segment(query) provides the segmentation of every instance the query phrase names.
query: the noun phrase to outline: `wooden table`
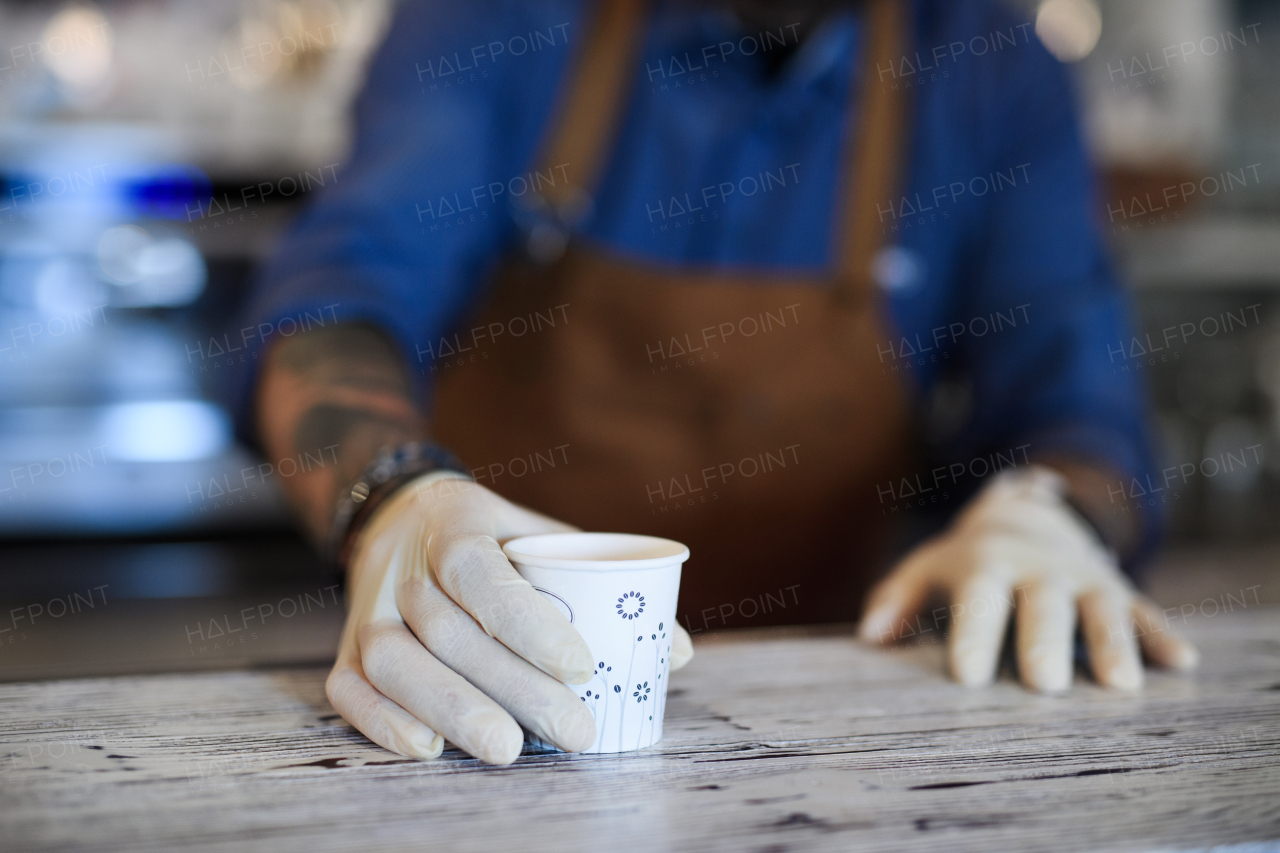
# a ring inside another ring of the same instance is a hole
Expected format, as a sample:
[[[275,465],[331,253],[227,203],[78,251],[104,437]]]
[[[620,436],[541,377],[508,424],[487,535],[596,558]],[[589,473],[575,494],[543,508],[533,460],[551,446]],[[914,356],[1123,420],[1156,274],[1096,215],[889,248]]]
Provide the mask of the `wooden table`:
[[[438,762],[407,761],[375,747],[337,718],[323,696],[323,667],[84,679],[0,685],[0,848],[10,850],[212,850],[659,851],[916,850],[920,851],[1179,850],[1234,844],[1239,851],[1280,850],[1280,609],[1263,605],[1190,620],[1185,630],[1202,648],[1204,663],[1193,678],[1152,673],[1146,691],[1136,698],[1103,691],[1083,678],[1068,696],[1053,698],[1026,693],[1007,677],[990,690],[964,690],[943,678],[941,645],[928,642],[887,652],[861,647],[844,631],[727,634],[699,644],[696,660],[673,678],[665,740],[641,753],[594,757],[526,752],[513,767],[489,768],[450,749]]]

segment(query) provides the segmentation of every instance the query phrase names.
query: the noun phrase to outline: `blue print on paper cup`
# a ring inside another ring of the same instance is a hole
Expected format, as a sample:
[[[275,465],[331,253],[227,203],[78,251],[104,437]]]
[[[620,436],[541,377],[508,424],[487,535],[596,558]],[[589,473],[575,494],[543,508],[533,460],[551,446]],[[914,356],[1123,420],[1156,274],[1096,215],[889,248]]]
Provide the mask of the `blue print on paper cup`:
[[[626,534],[570,533],[524,537],[508,542],[503,548],[516,570],[568,618],[592,650],[596,665],[590,682],[570,686],[593,713],[597,732],[596,741],[587,753],[612,753],[646,748],[661,739],[681,567],[688,556],[688,548],[671,540]],[[555,748],[531,735],[534,745]]]
[[[622,618],[630,620],[636,618],[644,612],[644,597],[639,593],[635,591],[626,593],[618,599],[617,609],[618,613]]]

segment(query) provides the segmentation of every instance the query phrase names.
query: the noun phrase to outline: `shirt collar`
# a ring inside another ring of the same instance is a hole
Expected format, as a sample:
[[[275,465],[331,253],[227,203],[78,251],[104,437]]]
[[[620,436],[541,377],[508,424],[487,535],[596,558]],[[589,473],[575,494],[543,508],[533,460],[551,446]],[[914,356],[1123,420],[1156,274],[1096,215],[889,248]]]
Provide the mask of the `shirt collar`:
[[[776,79],[781,88],[792,90],[810,88],[846,91],[853,55],[860,45],[861,21],[853,12],[841,11],[828,16],[805,39],[798,50],[787,60]],[[687,4],[672,3],[664,5],[655,15],[654,30],[655,44],[651,46],[661,54],[698,56],[704,47],[729,42],[736,46],[753,36],[760,38],[759,32],[746,29],[732,14],[722,10],[691,11]],[[789,38],[791,30],[783,30]]]

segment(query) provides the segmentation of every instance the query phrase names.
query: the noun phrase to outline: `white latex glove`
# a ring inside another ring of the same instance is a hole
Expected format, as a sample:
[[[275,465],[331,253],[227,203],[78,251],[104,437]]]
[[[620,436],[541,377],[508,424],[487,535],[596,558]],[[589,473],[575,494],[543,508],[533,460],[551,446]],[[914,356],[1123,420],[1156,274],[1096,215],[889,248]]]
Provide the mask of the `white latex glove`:
[[[1102,685],[1129,690],[1140,689],[1144,676],[1136,641],[1154,665],[1184,669],[1195,667],[1198,657],[1194,648],[1162,626],[1161,610],[1134,590],[1111,555],[1062,500],[1066,481],[1051,469],[1035,466],[1000,474],[965,507],[948,530],[914,549],[872,593],[859,631],[865,640],[884,643],[936,626],[944,613],[952,614],[947,654],[954,679],[972,687],[993,681],[1011,610],[1016,605],[1016,650],[1019,675],[1028,687],[1045,692],[1066,690],[1072,681],[1075,625],[1078,614],[1093,674]],[[924,617],[916,616],[931,596],[941,593],[951,604]]]
[[[515,571],[499,544],[522,535],[575,529],[520,507],[474,483],[445,472],[435,472],[406,485],[375,511],[359,538],[350,561],[348,596],[350,607],[335,665],[325,687],[334,709],[369,738],[385,748],[410,757],[438,758],[445,738],[485,763],[508,764],[520,754],[523,741],[522,725],[568,752],[588,748],[597,736],[593,719],[583,701],[562,682],[583,683],[593,678],[594,666],[589,648],[562,614]],[[672,670],[686,664],[694,652],[688,635],[677,626],[672,646]]]

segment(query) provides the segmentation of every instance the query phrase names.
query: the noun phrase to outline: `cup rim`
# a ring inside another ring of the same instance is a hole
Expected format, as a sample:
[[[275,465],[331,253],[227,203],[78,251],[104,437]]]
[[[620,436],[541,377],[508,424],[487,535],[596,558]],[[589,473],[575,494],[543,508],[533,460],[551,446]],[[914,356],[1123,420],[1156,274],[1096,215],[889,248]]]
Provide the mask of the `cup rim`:
[[[648,535],[605,532],[561,532],[530,535],[511,539],[502,546],[503,552],[511,562],[533,567],[579,571],[609,572],[659,568],[686,562],[690,553],[688,547],[677,541]],[[527,550],[532,543],[564,537],[581,540],[589,537],[601,540],[624,540],[634,546],[665,546],[671,553],[658,556],[634,559],[614,559],[606,557],[570,557],[531,553]]]

